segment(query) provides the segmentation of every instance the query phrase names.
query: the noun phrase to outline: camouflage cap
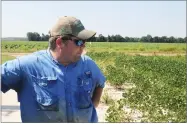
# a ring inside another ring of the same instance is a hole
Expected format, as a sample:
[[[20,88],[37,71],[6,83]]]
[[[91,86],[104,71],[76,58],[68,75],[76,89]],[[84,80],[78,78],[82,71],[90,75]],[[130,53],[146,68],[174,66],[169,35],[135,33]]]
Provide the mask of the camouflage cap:
[[[62,16],[64,17],[60,17],[57,22],[51,29],[49,32],[50,34],[50,36],[67,35],[72,35],[80,39],[85,40],[86,40],[92,37],[97,33],[95,32],[90,30],[86,30],[80,20],[74,17],[70,16]]]

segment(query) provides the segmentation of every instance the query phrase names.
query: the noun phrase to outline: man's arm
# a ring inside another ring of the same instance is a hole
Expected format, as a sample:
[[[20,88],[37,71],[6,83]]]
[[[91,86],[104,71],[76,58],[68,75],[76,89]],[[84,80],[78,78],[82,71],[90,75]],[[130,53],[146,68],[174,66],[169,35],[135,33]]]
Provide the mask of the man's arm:
[[[95,86],[95,88],[93,92],[92,101],[95,107],[96,108],[99,104],[100,100],[103,90],[103,89],[105,86],[106,79],[104,75],[100,69],[94,61],[91,60],[87,62],[89,62],[89,67],[92,72],[92,75],[93,83],[97,84]]]
[[[92,101],[96,109],[96,107],[98,107],[100,100],[103,90],[104,89],[100,87],[96,87],[93,94]]]
[[[16,90],[16,91],[20,89],[21,83],[22,78],[21,71],[18,59],[16,59],[8,61],[1,65],[1,91],[4,93],[8,91],[10,89]]]

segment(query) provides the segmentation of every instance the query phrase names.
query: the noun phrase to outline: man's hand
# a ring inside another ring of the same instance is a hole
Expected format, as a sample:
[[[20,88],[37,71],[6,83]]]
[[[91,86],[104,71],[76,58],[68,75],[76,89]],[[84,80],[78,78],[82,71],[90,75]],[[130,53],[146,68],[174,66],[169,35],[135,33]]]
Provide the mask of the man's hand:
[[[100,87],[96,87],[94,93],[93,94],[92,101],[95,107],[96,108],[99,104],[100,100],[103,90],[104,89]]]

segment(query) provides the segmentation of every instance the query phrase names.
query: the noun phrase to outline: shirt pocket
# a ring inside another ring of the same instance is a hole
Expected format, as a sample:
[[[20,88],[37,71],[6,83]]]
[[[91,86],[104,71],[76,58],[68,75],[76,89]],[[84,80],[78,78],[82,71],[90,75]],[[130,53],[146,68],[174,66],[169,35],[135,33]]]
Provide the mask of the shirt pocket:
[[[85,109],[90,107],[91,106],[92,106],[91,94],[93,82],[92,83],[92,78],[84,76],[85,77],[80,78],[79,77],[77,82],[78,84],[77,92],[74,94],[76,94],[75,98],[76,100],[77,108],[84,109],[85,107]]]
[[[58,105],[59,100],[58,98],[58,94],[57,77],[42,77],[40,78],[32,77],[32,79],[34,90],[35,98],[37,106],[37,110],[42,111],[57,111],[59,110]]]

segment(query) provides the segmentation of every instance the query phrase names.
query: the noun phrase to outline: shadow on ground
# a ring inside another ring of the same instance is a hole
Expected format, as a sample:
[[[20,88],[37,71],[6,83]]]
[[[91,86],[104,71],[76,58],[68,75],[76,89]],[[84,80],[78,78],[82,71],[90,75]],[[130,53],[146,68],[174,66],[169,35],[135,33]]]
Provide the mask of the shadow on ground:
[[[8,105],[1,105],[1,111],[4,112],[2,111],[13,110],[13,111],[16,110],[20,110],[20,106]]]
[[[19,109],[20,111],[20,107],[19,106],[5,105],[1,105],[1,112],[2,116],[8,116],[14,112],[18,111]]]

